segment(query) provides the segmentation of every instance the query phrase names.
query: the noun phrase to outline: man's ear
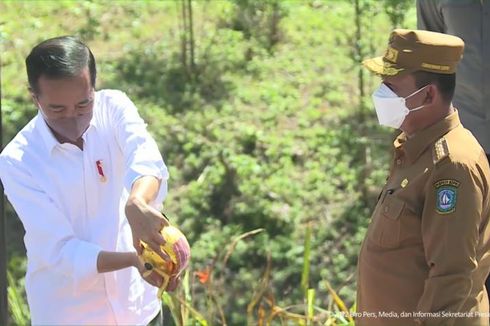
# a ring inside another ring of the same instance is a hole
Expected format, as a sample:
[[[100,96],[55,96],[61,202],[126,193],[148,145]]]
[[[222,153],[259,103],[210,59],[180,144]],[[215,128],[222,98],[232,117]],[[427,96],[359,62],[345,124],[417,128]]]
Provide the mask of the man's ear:
[[[429,84],[426,89],[426,93],[425,98],[423,104],[426,105],[432,105],[441,100],[440,98],[441,96],[439,90],[435,84]]]

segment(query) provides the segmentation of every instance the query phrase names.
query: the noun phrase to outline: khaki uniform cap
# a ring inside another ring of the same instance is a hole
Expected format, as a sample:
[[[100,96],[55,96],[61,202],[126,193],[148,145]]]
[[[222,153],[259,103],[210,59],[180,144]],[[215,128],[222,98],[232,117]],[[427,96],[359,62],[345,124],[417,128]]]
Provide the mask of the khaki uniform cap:
[[[384,56],[370,59],[363,61],[363,65],[371,71],[382,76],[394,76],[419,71],[425,71],[434,73],[449,74],[455,73],[457,64],[461,60],[464,48],[464,44],[463,40],[455,36],[434,32],[418,30],[396,29],[391,34],[388,46],[385,52]]]

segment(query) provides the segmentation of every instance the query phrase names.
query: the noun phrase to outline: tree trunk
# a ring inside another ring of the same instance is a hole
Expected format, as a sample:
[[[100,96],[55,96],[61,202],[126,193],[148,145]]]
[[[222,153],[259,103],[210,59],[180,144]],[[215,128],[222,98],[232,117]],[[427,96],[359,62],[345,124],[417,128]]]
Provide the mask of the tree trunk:
[[[7,285],[7,253],[5,235],[5,220],[4,197],[4,190],[3,185],[0,180],[0,324],[4,325],[8,325],[8,308]],[[0,153],[3,149],[3,131],[2,108],[1,75],[2,60],[0,56]]]
[[[362,47],[361,43],[362,31],[362,26],[361,17],[362,13],[360,7],[359,0],[355,0],[355,17],[356,33],[355,40],[356,56],[359,64],[361,64],[364,56]],[[360,117],[359,115],[360,121],[358,122],[364,123],[364,102],[363,100],[365,95],[364,88],[364,71],[361,67],[358,72],[358,81],[359,99]]]
[[[189,38],[190,58],[190,69],[192,76],[194,75],[195,71],[195,57],[194,53],[195,47],[194,41],[193,24],[193,15],[192,4],[192,0],[187,0],[188,26],[187,26],[189,34]]]
[[[363,47],[361,41],[363,29],[362,22],[362,16],[363,12],[361,8],[360,0],[355,0],[355,24],[356,28],[355,37],[355,53],[356,63],[358,66],[358,106],[359,109],[358,114],[358,121],[360,129],[360,135],[363,140],[366,135],[365,126],[366,114],[366,110],[364,102],[365,93],[364,89],[365,87],[364,70],[361,65],[364,55]],[[361,175],[360,185],[361,191],[361,199],[367,206],[369,199],[369,192],[367,186],[366,181],[370,173],[370,153],[369,146],[367,143],[366,145],[359,154],[360,163],[362,164],[363,168]]]
[[[181,59],[183,67],[186,72],[188,72],[188,68],[187,49],[187,24],[188,26],[187,17],[186,4],[186,0],[182,0],[181,3],[181,15],[183,24],[182,25],[183,27],[181,33]]]

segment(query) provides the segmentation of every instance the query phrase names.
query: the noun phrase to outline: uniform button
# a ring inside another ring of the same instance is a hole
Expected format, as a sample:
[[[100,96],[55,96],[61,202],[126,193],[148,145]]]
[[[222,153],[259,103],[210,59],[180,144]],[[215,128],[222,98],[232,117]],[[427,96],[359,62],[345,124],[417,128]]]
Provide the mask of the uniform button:
[[[387,206],[385,206],[384,211],[386,214],[389,210],[389,207]]]
[[[401,159],[397,159],[396,162],[397,165],[399,165],[403,162],[402,161]]]

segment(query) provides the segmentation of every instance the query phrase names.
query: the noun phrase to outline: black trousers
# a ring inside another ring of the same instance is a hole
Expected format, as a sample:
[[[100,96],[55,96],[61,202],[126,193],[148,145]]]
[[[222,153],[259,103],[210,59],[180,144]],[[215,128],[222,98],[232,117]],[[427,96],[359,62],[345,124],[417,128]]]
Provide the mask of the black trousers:
[[[163,322],[164,318],[163,317],[163,313],[161,309],[160,311],[155,317],[148,325],[149,326],[163,326]]]
[[[485,285],[489,299],[490,302],[490,275],[486,280]],[[490,154],[487,153],[486,155],[489,162],[490,164]]]

